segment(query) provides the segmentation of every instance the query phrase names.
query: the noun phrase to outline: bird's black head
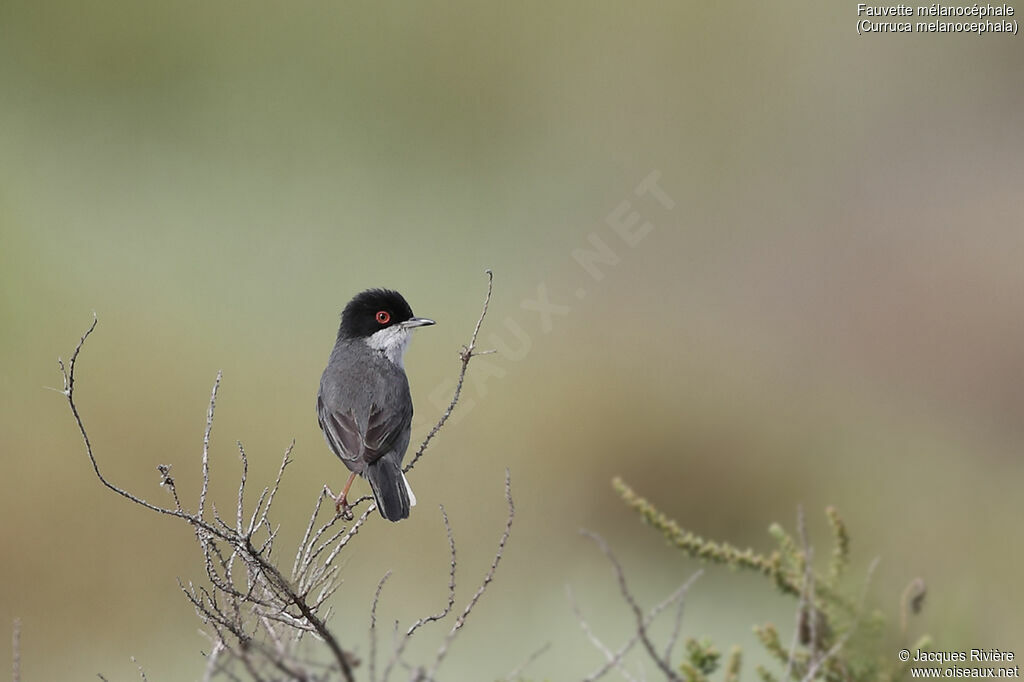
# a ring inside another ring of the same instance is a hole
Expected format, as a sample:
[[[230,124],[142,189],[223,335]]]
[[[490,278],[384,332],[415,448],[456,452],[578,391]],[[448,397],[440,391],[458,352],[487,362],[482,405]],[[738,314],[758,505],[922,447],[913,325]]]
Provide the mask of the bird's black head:
[[[367,338],[383,329],[406,322],[414,318],[411,308],[403,296],[396,291],[377,288],[364,291],[356,295],[344,308],[338,337],[355,338]]]

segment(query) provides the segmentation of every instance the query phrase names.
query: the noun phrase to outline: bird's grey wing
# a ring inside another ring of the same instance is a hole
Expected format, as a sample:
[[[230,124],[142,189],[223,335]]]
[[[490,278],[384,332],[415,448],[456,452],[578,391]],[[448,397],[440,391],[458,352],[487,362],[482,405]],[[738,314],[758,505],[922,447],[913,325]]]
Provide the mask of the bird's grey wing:
[[[318,397],[318,420],[330,447],[343,460],[354,465],[359,462],[372,463],[392,450],[397,443],[407,439],[412,417],[412,401],[401,401],[390,409],[383,408],[375,404],[371,404],[365,430],[362,429],[353,411],[343,413],[327,409],[323,402],[322,398]]]
[[[360,461],[363,449],[362,445],[363,437],[353,413],[342,413],[328,409],[323,401],[322,396],[318,395],[317,406],[319,424],[332,451],[350,466],[355,463]]]
[[[404,441],[407,446],[412,416],[412,405],[411,400],[402,400],[383,409],[375,404],[371,406],[366,431],[364,437],[364,446],[365,460],[369,463],[375,462],[381,457],[393,450],[397,444]]]

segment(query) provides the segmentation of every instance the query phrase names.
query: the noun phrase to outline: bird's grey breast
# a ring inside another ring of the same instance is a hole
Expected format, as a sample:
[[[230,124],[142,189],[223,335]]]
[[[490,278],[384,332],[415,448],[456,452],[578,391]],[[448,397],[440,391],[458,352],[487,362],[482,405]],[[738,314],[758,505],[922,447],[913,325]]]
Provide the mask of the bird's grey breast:
[[[365,432],[370,412],[374,407],[411,413],[411,397],[407,378],[404,371],[382,355],[361,342],[340,341],[334,348],[328,365],[321,378],[320,395],[322,402],[331,410],[342,413],[351,413],[355,418],[360,429]]]

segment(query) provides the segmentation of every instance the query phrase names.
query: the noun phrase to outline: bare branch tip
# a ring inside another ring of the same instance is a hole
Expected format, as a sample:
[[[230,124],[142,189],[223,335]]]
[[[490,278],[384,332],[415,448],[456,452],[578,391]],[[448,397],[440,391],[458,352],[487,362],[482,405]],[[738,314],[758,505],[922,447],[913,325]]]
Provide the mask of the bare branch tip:
[[[12,682],[20,682],[21,677],[20,673],[21,665],[21,619],[16,617],[13,621],[12,646]]]

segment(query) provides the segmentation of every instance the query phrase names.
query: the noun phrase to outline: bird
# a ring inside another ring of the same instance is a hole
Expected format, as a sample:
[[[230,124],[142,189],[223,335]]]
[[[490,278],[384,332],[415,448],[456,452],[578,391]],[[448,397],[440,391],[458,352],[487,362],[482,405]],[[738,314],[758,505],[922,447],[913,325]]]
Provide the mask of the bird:
[[[394,522],[407,518],[416,499],[402,470],[402,462],[410,440],[413,406],[409,384],[404,367],[404,356],[416,328],[435,324],[434,320],[415,316],[405,298],[395,290],[372,288],[356,294],[343,310],[335,344],[321,377],[317,400],[318,421],[329,449],[352,471],[341,493],[335,499],[336,512],[352,519],[347,497],[356,475],[362,476],[368,481],[381,517]]]

